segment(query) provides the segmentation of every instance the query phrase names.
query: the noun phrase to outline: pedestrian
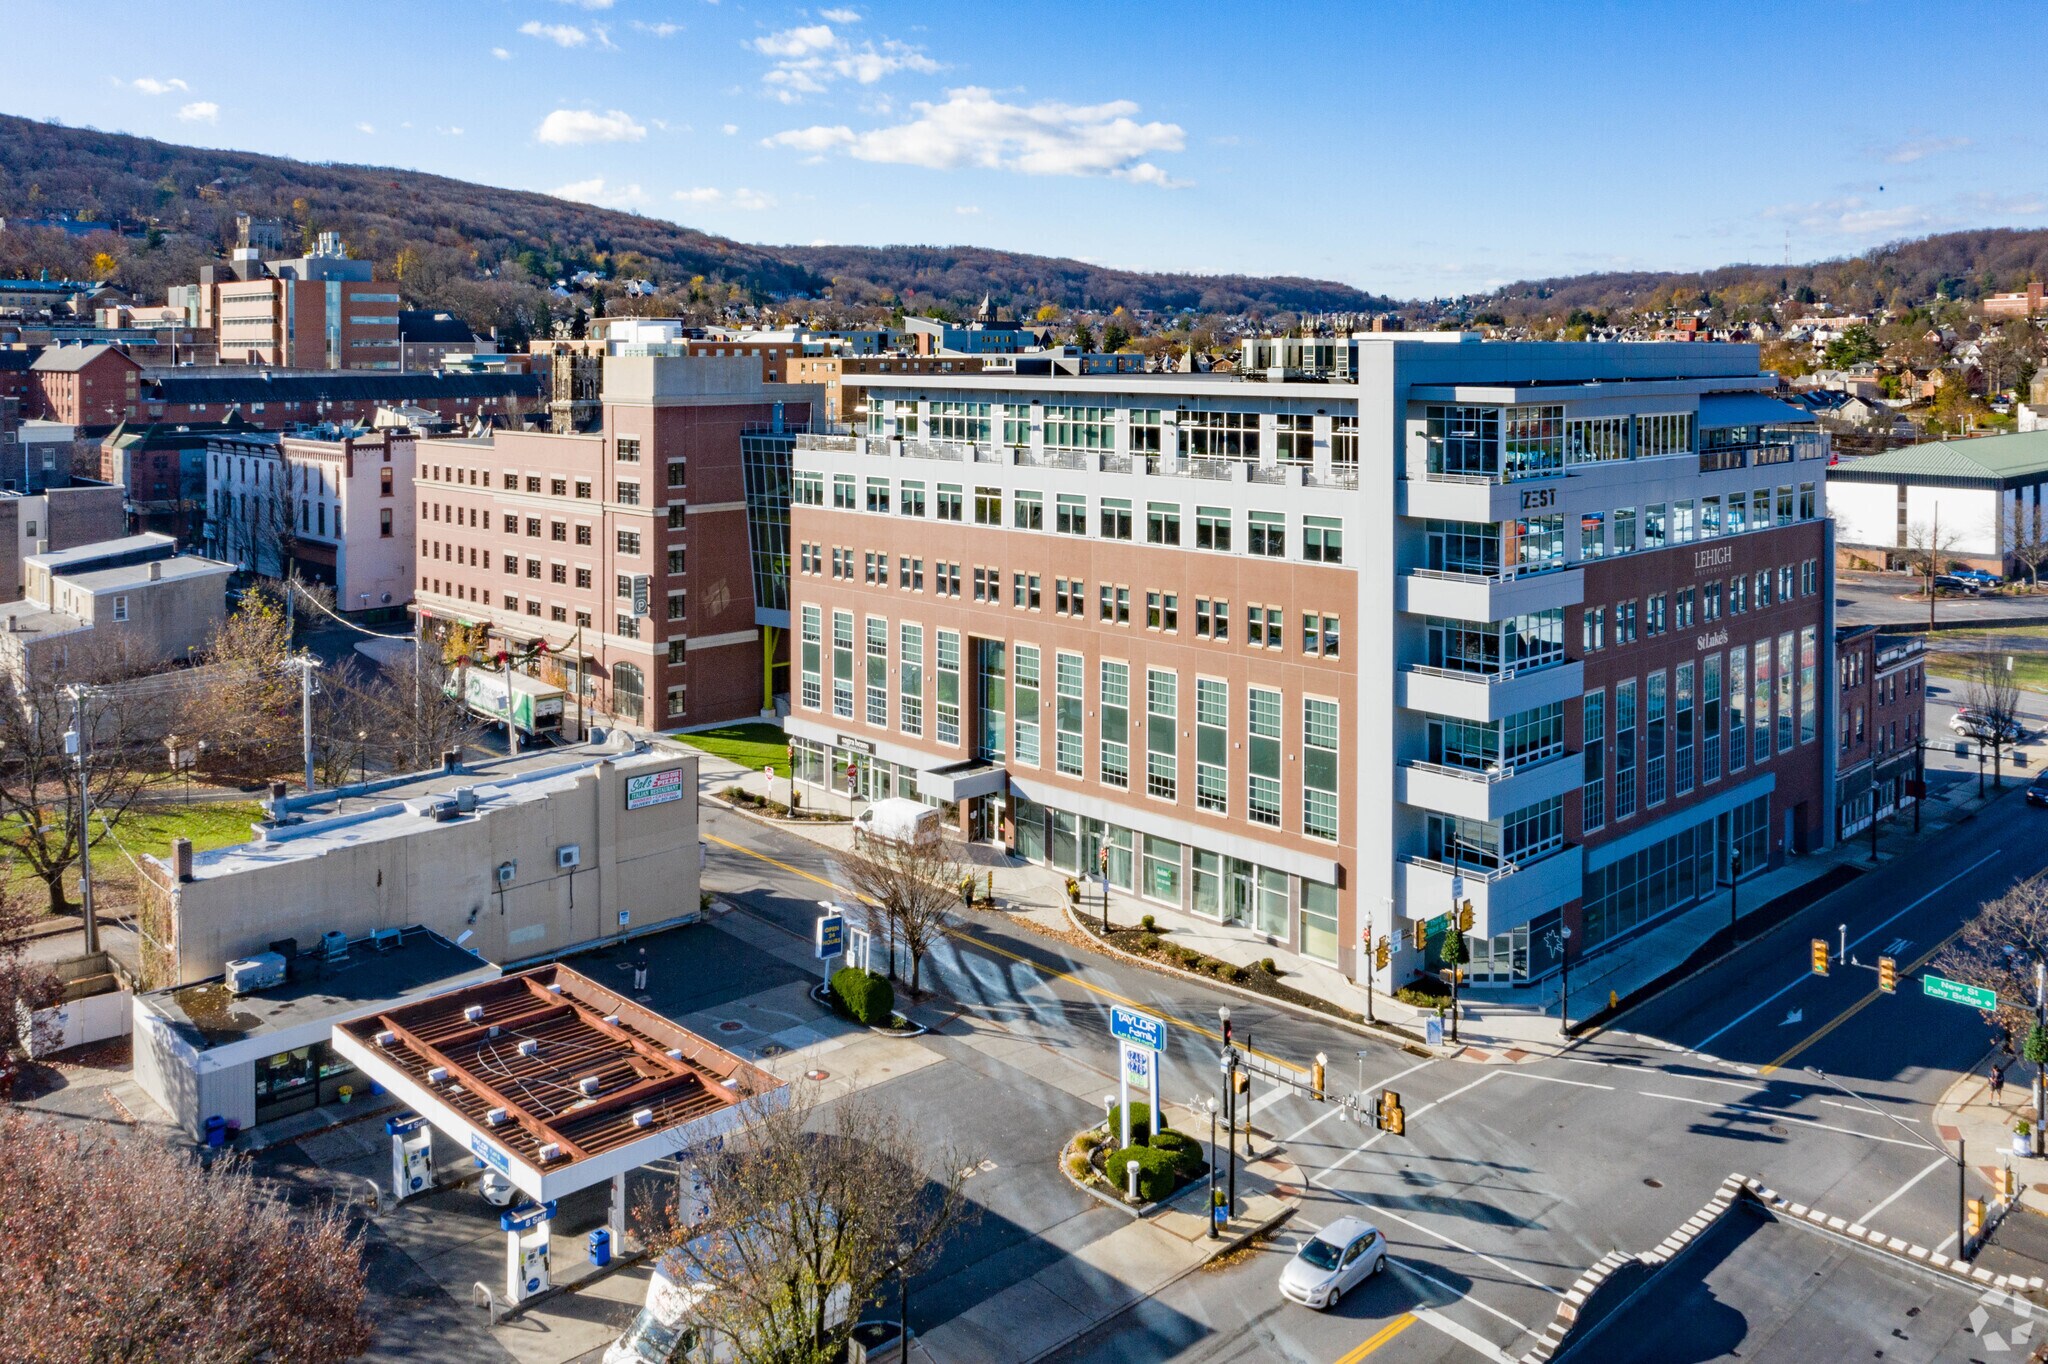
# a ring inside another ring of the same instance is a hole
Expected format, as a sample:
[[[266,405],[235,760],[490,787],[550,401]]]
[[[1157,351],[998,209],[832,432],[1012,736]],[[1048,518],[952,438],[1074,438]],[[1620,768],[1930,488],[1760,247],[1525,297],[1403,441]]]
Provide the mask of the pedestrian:
[[[1994,1103],[1998,1102],[2002,1093],[2005,1077],[2005,1068],[2003,1063],[1994,1063],[1990,1071],[1989,1082],[1990,1094]]]
[[[636,992],[643,992],[647,989],[649,965],[647,952],[644,946],[638,949],[633,965],[633,987]]]

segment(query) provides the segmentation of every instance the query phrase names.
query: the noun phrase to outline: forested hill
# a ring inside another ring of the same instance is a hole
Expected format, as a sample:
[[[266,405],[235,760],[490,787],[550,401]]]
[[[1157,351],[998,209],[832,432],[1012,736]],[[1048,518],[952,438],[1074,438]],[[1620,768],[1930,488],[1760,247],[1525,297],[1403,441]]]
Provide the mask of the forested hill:
[[[338,229],[354,252],[374,258],[394,278],[411,266],[430,296],[456,273],[539,286],[583,267],[639,276],[684,289],[697,277],[711,296],[741,292],[756,302],[831,291],[845,302],[967,304],[989,294],[1020,307],[1182,309],[1222,312],[1385,308],[1389,303],[1346,285],[1305,279],[1156,274],[1108,269],[1073,260],[969,247],[768,247],[745,244],[637,214],[406,170],[305,162],[244,152],[205,149],[0,115],[0,217],[69,216],[166,227],[162,259],[124,252],[122,278],[147,293],[191,277],[188,258],[228,244],[237,212],[288,219],[309,231]],[[25,266],[18,242],[0,244],[0,270]],[[466,300],[423,297],[413,301],[469,306]]]

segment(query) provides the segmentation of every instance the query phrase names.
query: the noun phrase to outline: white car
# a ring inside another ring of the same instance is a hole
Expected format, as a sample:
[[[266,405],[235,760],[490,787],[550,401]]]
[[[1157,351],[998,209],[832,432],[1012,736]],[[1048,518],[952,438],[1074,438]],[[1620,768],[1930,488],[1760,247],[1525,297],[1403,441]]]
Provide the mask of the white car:
[[[1377,1228],[1359,1218],[1345,1216],[1335,1220],[1304,1242],[1282,1271],[1279,1288],[1285,1298],[1318,1310],[1334,1307],[1346,1291],[1383,1270],[1386,1262],[1386,1241]]]

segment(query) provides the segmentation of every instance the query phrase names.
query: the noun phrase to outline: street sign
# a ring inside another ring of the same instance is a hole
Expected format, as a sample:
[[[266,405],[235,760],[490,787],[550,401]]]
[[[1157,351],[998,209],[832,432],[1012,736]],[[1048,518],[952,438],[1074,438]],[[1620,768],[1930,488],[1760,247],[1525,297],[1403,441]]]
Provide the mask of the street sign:
[[[1923,990],[1926,995],[1949,1002],[1960,1003],[1980,1010],[1989,1011],[1997,1008],[1997,997],[1994,991],[1927,974],[1923,978]]]
[[[815,939],[815,955],[820,959],[828,959],[842,955],[845,950],[846,919],[842,916],[834,914],[821,916],[816,920]]]
[[[632,607],[632,615],[637,618],[646,618],[650,612],[650,598],[651,578],[649,574],[632,575],[630,584]]]
[[[1112,1036],[1156,1052],[1163,1050],[1165,1024],[1160,1020],[1135,1009],[1113,1004],[1111,1011]]]

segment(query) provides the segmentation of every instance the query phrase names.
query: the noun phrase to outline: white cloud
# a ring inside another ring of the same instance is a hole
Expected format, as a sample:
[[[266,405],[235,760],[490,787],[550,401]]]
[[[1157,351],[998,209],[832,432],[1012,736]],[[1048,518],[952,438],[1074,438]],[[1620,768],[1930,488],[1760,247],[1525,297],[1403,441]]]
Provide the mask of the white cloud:
[[[751,46],[764,55],[781,58],[800,58],[812,52],[830,49],[841,41],[829,26],[821,25],[796,27],[754,39]]]
[[[823,93],[834,80],[847,79],[868,86],[900,70],[935,74],[941,67],[920,48],[891,39],[853,45],[826,23],[788,28],[753,40],[753,50],[777,60],[762,78],[773,96],[785,104],[799,103],[803,95]],[[824,11],[822,16],[840,23],[855,22],[859,16],[847,10]]]
[[[180,92],[189,92],[189,86],[184,80],[176,78],[161,80],[150,77],[141,77],[129,82],[133,89],[148,95],[159,96],[175,91]]]
[[[730,136],[736,134],[739,130],[738,124],[726,123],[721,126],[721,132],[725,135]]]
[[[832,23],[844,25],[857,23],[862,18],[857,11],[845,8],[821,9],[818,16]]]
[[[492,57],[502,61],[507,61],[511,60],[512,55],[510,51],[502,46],[495,46],[490,49]]]
[[[944,103],[913,102],[916,116],[907,123],[856,133],[844,124],[786,130],[765,140],[763,144],[821,155],[836,150],[861,160],[947,170],[970,166],[1035,175],[1110,177],[1168,189],[1182,185],[1145,157],[1155,153],[1181,151],[1186,140],[1183,129],[1172,123],[1136,121],[1139,106],[1128,100],[1083,107],[1048,101],[1027,106],[1004,103],[985,87],[963,87],[948,91]]]
[[[618,50],[617,45],[611,40],[609,28],[603,25],[592,24],[592,30],[600,47],[609,50]]]
[[[606,10],[612,7],[614,0],[559,0],[559,3],[569,4],[587,10]]]
[[[977,205],[959,205],[954,207],[954,212],[959,215],[966,216],[980,215],[983,210]]]
[[[459,126],[436,126],[436,133],[446,136],[462,136],[465,130]]]
[[[553,145],[569,145],[603,142],[642,141],[648,129],[623,111],[613,110],[603,113],[586,110],[559,109],[550,113],[537,128],[536,136],[540,142]]]
[[[629,27],[657,38],[667,38],[681,31],[683,26],[672,22],[647,23],[639,20],[632,20]]]
[[[366,134],[374,134],[376,131],[375,126],[365,120],[364,122],[359,122],[355,125],[357,130]]]
[[[219,104],[208,101],[197,101],[182,105],[176,116],[182,121],[193,122],[218,123]]]
[[[1960,150],[1972,146],[1972,139],[1960,136],[1922,137],[1908,140],[1880,150],[1881,159],[1890,164],[1909,164],[1950,151]]]
[[[735,189],[729,192],[715,187],[699,187],[675,191],[672,197],[677,201],[705,208],[722,207],[745,211],[759,211],[773,208],[778,201],[775,196],[744,187]]]
[[[563,48],[571,48],[584,45],[588,40],[588,36],[581,28],[567,24],[543,24],[537,20],[524,23],[518,31],[524,35],[550,41]]]
[[[1949,220],[1924,206],[1911,204],[1875,204],[1861,196],[1848,196],[1834,199],[1772,206],[1762,211],[1761,218],[1787,222],[1806,235],[1827,238],[1868,238],[1938,230]]]
[[[564,184],[547,192],[553,196],[608,207],[627,207],[646,203],[648,197],[640,185],[636,183],[610,187],[602,176]]]

